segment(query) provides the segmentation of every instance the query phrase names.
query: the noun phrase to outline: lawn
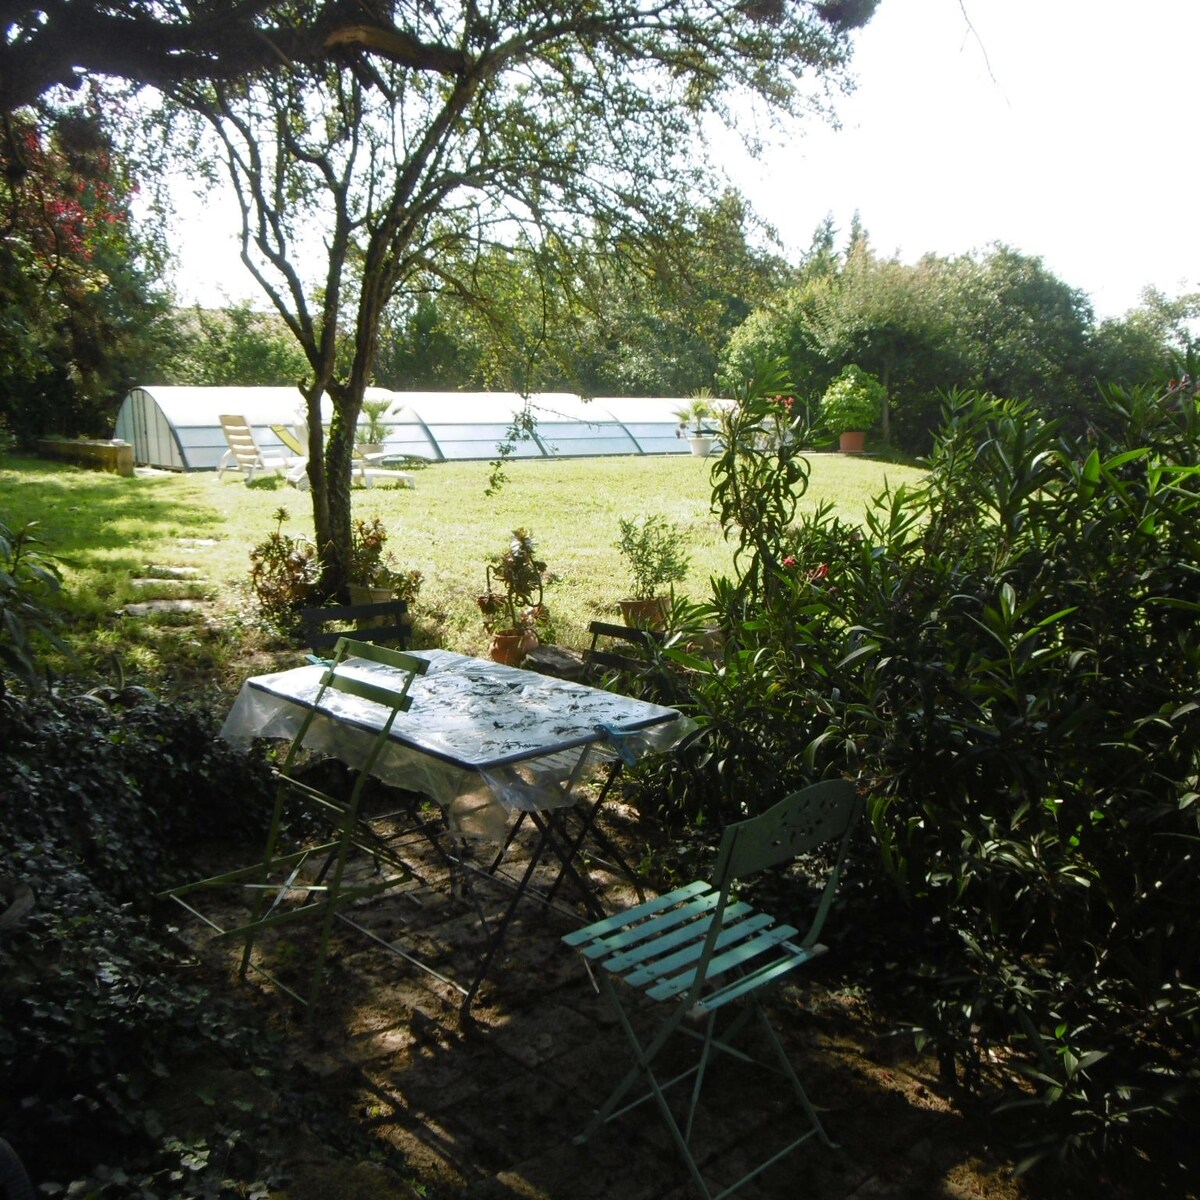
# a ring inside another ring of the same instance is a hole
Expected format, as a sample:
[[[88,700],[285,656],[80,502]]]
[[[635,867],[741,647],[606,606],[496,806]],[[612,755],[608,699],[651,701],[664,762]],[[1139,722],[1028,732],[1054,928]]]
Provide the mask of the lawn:
[[[247,486],[239,475],[161,473],[128,479],[31,459],[9,458],[0,467],[0,518],[13,527],[36,519],[40,538],[62,560],[73,633],[86,665],[97,671],[122,669],[168,691],[213,685],[224,694],[246,675],[246,659],[263,645],[248,584],[249,550],[275,527],[277,510],[285,508],[284,533],[310,535],[312,526],[310,499],[273,476]],[[521,525],[531,530],[547,566],[546,599],[560,644],[580,647],[590,620],[614,615],[616,601],[627,593],[623,563],[615,547],[619,518],[661,512],[685,534],[692,563],[681,592],[702,599],[712,576],[729,572],[733,554],[710,511],[710,460],[677,456],[518,461],[507,467],[508,481],[494,497],[486,494],[489,470],[486,462],[444,463],[418,471],[416,489],[356,489],[355,516],[382,518],[397,567],[420,569],[425,580],[418,604],[418,644],[439,644],[464,652],[485,653],[488,642],[473,598],[483,590],[486,560],[504,548],[510,530]],[[920,476],[917,468],[831,454],[816,454],[804,506],[830,502],[847,519],[855,520],[886,483],[911,482]],[[140,621],[112,619],[134,602],[188,595],[202,602],[201,614],[165,614]],[[183,581],[149,582],[164,569],[193,573]]]

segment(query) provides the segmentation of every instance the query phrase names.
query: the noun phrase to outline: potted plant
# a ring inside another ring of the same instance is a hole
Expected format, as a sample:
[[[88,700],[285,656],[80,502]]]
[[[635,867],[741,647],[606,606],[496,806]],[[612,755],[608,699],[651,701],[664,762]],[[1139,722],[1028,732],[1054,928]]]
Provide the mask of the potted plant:
[[[416,599],[423,581],[423,574],[417,569],[398,569],[392,555],[384,550],[389,535],[380,518],[376,516],[370,520],[356,519],[352,524],[350,559],[348,573],[348,591],[351,604],[378,603],[401,598],[411,603]]]
[[[361,411],[366,420],[360,420],[356,430],[359,439],[357,443],[358,449],[365,455],[381,455],[384,451],[384,445],[392,426],[383,419],[392,407],[392,400],[364,400]]]
[[[839,436],[839,448],[844,453],[862,453],[865,440],[865,432],[880,419],[887,392],[878,378],[855,365],[847,365],[826,389],[822,398],[820,412],[821,420],[830,431]]]
[[[649,514],[638,520],[620,518],[620,536],[616,544],[628,567],[632,584],[630,596],[618,602],[625,622],[628,626],[662,628],[665,624],[671,596],[663,593],[663,588],[685,579],[690,559],[683,551],[684,537],[680,530],[660,514]]]
[[[701,457],[707,456],[711,450],[715,432],[710,423],[716,417],[716,411],[712,403],[712,395],[710,389],[702,388],[693,393],[685,406],[674,411],[680,423],[675,436],[688,438],[692,454]]]
[[[493,634],[491,653],[492,660],[510,665],[517,665],[529,651],[538,645],[537,628],[548,620],[548,613],[543,602],[543,575],[546,563],[536,558],[534,539],[528,529],[514,529],[507,549],[486,565],[486,592],[477,599],[487,627]]]

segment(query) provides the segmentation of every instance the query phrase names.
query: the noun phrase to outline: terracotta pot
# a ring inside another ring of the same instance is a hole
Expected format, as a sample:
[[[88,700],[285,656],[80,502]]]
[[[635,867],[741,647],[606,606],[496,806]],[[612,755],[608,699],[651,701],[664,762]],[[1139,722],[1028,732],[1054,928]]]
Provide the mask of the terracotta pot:
[[[531,650],[538,645],[538,639],[531,631],[511,630],[497,630],[493,635],[490,655],[493,661],[506,665],[517,666]]]
[[[863,453],[865,442],[865,431],[845,431],[839,437],[839,448],[842,453],[851,454]]]
[[[669,598],[664,596],[636,599],[623,599],[618,602],[625,624],[630,627],[660,629],[665,627],[668,612]]]

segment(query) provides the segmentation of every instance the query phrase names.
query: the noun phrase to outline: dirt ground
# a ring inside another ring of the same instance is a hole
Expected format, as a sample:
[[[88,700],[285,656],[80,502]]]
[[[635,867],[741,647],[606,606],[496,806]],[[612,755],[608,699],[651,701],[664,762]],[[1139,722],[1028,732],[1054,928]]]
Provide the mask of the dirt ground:
[[[279,991],[255,973],[235,986],[260,990],[286,1030],[288,1046],[314,1082],[338,1101],[369,1136],[399,1150],[418,1182],[406,1181],[362,1157],[348,1161],[301,1131],[285,1152],[287,1200],[424,1197],[434,1200],[681,1200],[698,1194],[652,1103],[622,1116],[581,1146],[573,1140],[629,1062],[626,1041],[603,997],[596,992],[578,955],[561,944],[560,937],[581,921],[576,913],[523,900],[499,954],[465,1021],[457,982],[470,980],[488,942],[487,927],[509,902],[511,891],[472,872],[453,872],[430,844],[418,838],[404,848],[421,879],[354,908],[337,928],[313,1028]],[[778,992],[771,1006],[776,1027],[838,1148],[810,1140],[736,1193],[747,1200],[804,1195],[812,1200],[881,1197],[1021,1199],[1026,1195],[1002,1151],[992,1144],[992,1123],[957,1110],[937,1081],[936,1068],[873,1012],[857,988],[835,982],[847,973],[821,970],[838,952],[833,930],[831,956]],[[692,1140],[714,1195],[788,1139],[804,1116],[772,1077],[728,1061],[712,1073],[710,1098]],[[263,942],[255,961],[301,987],[313,952],[307,922]],[[633,900],[631,887],[601,864],[590,860],[589,878],[609,906]],[[196,949],[232,970],[236,953],[196,922],[185,931]],[[615,805],[616,834],[640,837],[636,813]],[[529,843],[522,837],[511,850],[505,867],[518,873]],[[415,956],[438,971],[445,982],[419,970],[396,952]],[[171,1085],[182,1095],[191,1085],[182,1078]]]

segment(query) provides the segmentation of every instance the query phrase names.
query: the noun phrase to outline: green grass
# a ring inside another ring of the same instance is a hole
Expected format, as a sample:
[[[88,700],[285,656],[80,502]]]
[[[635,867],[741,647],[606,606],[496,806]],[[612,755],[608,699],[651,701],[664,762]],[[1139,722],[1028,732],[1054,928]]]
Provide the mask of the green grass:
[[[86,667],[98,671],[119,660],[130,672],[170,691],[213,687],[227,694],[256,666],[263,646],[248,588],[249,550],[275,527],[275,510],[286,508],[285,533],[312,534],[311,501],[273,476],[247,486],[239,475],[163,474],[126,479],[41,460],[10,458],[0,463],[0,518],[12,527],[37,519],[41,538],[63,561],[70,621]],[[677,590],[699,599],[707,595],[709,578],[729,571],[733,555],[710,511],[710,460],[674,457],[517,461],[507,467],[508,482],[497,496],[487,497],[487,463],[443,463],[418,472],[416,489],[355,489],[355,515],[383,519],[397,566],[420,569],[426,578],[418,604],[418,642],[483,654],[488,643],[474,600],[484,587],[484,563],[504,548],[511,528],[529,528],[548,567],[546,597],[560,644],[581,647],[589,620],[615,615],[615,602],[628,592],[622,562],[615,546],[619,518],[661,512],[686,533],[691,561],[688,579]],[[812,481],[803,506],[829,501],[847,519],[857,519],[884,484],[917,479],[917,468],[822,453],[812,456]],[[168,595],[190,595],[212,603],[208,620],[175,614],[144,620],[114,617],[127,603]],[[203,581],[186,586],[134,584],[151,565],[198,567]]]

